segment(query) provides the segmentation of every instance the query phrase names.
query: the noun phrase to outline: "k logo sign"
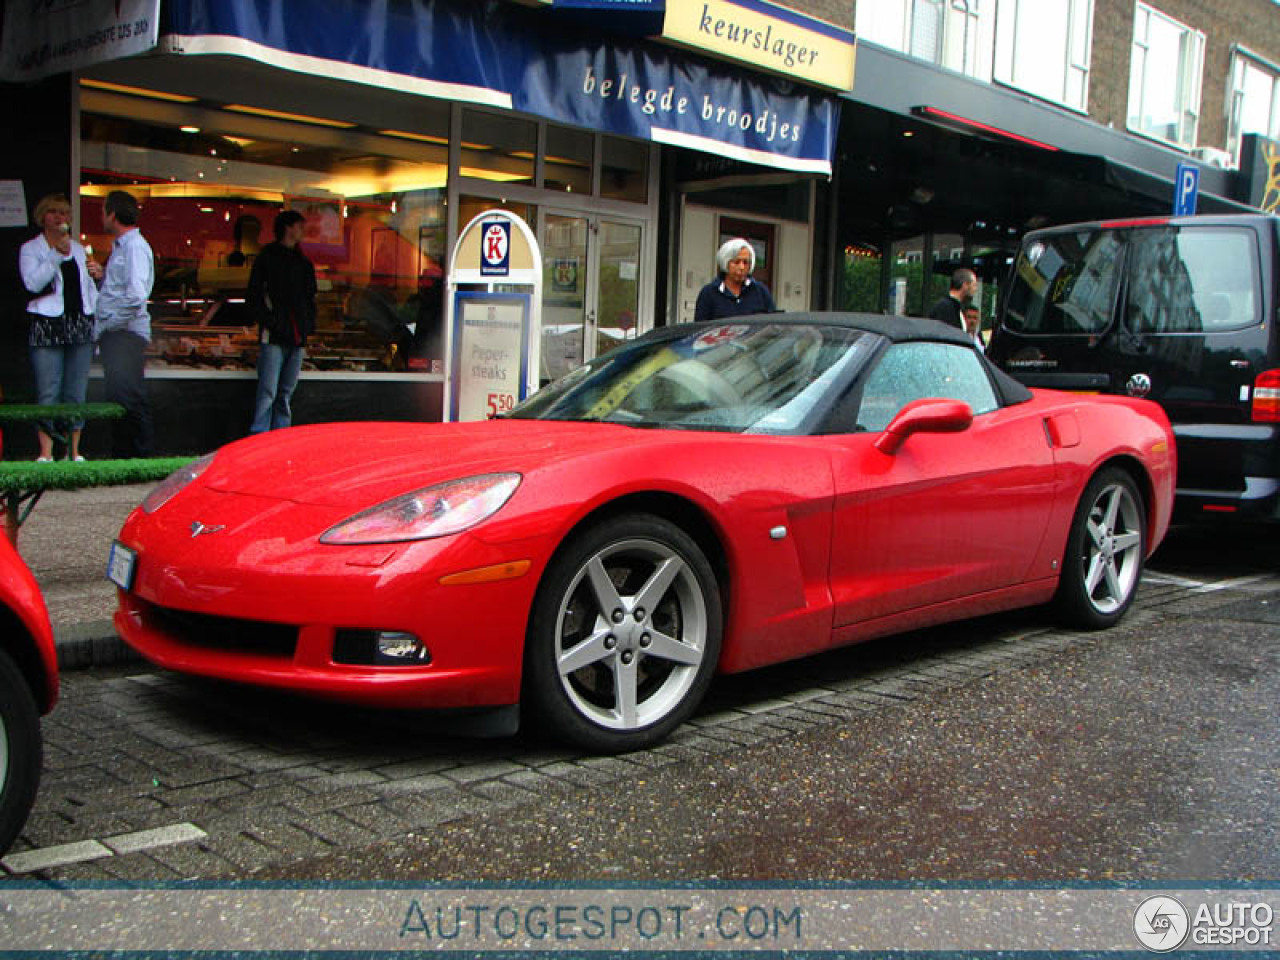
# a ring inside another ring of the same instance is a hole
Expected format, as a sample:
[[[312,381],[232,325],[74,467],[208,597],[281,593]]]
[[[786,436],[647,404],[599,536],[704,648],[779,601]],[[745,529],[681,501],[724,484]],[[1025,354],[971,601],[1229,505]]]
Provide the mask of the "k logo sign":
[[[481,276],[508,276],[510,272],[510,221],[495,220],[484,223],[481,230]]]

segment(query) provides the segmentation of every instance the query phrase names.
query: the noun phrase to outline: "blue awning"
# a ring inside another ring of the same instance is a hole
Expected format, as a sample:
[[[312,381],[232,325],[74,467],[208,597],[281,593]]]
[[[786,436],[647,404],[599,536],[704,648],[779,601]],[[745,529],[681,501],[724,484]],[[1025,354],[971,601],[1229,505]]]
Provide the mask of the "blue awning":
[[[285,69],[444,98],[511,109],[576,126],[710,152],[776,168],[830,175],[838,122],[838,100],[828,94],[651,43],[578,30],[545,12],[507,4],[479,4],[462,0],[313,0],[305,4],[283,0],[168,0],[159,46],[170,53],[239,55]]]

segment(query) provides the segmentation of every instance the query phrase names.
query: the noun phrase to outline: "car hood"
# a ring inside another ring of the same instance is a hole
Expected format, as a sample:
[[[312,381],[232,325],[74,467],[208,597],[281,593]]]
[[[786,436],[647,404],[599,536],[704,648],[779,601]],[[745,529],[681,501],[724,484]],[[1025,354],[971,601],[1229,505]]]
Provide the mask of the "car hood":
[[[496,420],[471,423],[346,423],[301,427],[268,433],[237,442],[221,450],[202,480],[212,490],[313,504],[362,508],[446,480],[495,472],[527,473],[550,463],[641,443],[667,445],[690,435],[634,429],[612,424],[518,420]]]

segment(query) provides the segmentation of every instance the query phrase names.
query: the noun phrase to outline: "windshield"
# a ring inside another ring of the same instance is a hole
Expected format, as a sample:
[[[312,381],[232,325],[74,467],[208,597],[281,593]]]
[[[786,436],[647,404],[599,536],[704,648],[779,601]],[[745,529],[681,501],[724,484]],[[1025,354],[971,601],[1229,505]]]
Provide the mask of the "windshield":
[[[877,336],[859,330],[804,324],[727,324],[673,329],[671,334],[624,345],[577,369],[532,396],[508,415],[520,419],[591,420],[643,426],[740,432],[798,433],[831,393],[833,385],[871,353]]]

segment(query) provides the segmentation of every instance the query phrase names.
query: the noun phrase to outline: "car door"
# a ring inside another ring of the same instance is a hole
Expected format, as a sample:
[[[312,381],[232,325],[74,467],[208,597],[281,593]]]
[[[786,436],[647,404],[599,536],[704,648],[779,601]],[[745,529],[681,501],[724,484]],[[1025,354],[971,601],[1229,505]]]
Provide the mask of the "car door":
[[[1043,537],[1054,494],[1054,462],[1043,423],[1028,403],[1001,407],[983,361],[972,348],[930,341],[890,344],[862,380],[853,432],[832,447],[835,490],[831,578],[836,628],[872,619],[1022,583]],[[929,397],[964,400],[974,412],[973,422],[965,431],[950,433],[915,432],[891,456],[876,448],[875,441],[894,416],[910,401]]]

